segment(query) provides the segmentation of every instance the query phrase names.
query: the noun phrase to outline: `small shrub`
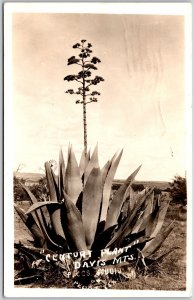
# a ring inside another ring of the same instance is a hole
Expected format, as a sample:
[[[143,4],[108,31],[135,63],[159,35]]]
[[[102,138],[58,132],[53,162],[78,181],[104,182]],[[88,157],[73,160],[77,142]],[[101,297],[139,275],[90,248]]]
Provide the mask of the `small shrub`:
[[[39,179],[38,183],[31,186],[29,186],[29,189],[39,201],[44,201],[49,200],[49,190],[48,192],[46,177]],[[26,183],[26,180],[22,178],[18,178],[18,177],[14,175],[13,181],[14,197],[14,201],[17,201],[30,200],[30,198],[23,188],[22,189],[21,183],[24,184]]]
[[[185,205],[186,205],[187,201],[187,197],[186,182],[186,178],[179,176],[175,176],[173,180],[174,181],[170,183],[170,194],[173,202],[178,204]]]
[[[144,190],[144,186],[145,185],[141,184],[134,183],[133,185],[132,183],[132,187],[135,193],[136,192],[142,192],[140,191]]]
[[[39,201],[45,201],[49,200],[49,192],[47,186],[47,182],[46,177],[44,177],[39,180],[38,184],[34,184],[34,185],[30,187],[30,190]]]
[[[161,195],[161,190],[159,188],[155,187],[154,190],[154,194],[157,195]]]
[[[14,197],[14,201],[19,201],[26,200],[26,193],[22,187],[20,183],[26,184],[25,183],[25,179],[21,178],[18,178],[18,177],[14,175],[13,180],[13,187]]]

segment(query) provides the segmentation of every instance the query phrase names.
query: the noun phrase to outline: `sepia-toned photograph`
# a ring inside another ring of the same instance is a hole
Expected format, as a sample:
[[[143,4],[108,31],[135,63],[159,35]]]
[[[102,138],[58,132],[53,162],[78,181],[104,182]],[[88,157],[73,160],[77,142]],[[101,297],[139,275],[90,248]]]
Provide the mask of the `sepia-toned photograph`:
[[[5,240],[5,295],[44,296],[78,296],[91,295],[94,289],[97,296],[186,296],[191,294],[189,256],[191,247],[189,243],[191,220],[191,164],[191,91],[190,80],[191,48],[190,22],[191,6],[187,4],[159,4],[63,3],[7,3],[4,8],[4,35],[5,71],[4,75],[5,135]]]

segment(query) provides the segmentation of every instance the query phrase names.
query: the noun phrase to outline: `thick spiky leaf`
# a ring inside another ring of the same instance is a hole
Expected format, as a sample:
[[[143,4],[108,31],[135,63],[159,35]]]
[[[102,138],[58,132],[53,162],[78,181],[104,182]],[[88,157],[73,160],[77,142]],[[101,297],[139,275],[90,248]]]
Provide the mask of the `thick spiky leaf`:
[[[80,172],[80,176],[81,178],[85,170],[85,162],[86,158],[85,153],[85,149],[83,149],[82,154],[80,159],[79,168]]]
[[[76,203],[80,193],[81,193],[82,189],[82,182],[80,177],[80,173],[79,169],[74,152],[71,146],[69,149],[69,152],[67,166],[66,170],[65,187],[65,191],[70,198],[73,203],[75,204]]]
[[[63,197],[63,189],[65,189],[65,165],[62,149],[60,149],[59,156],[59,162],[58,179],[58,183],[59,195],[61,201]]]
[[[114,230],[117,225],[113,225],[113,226],[109,228],[100,234],[96,237],[92,246],[92,248],[95,252],[96,249],[101,249],[105,248],[111,237]]]
[[[144,237],[146,238],[142,238],[139,240],[140,241],[130,247],[129,248],[129,253],[133,253],[133,254],[137,255],[137,257],[138,259],[139,251],[143,251],[142,250],[148,242],[149,242],[154,238],[150,238]]]
[[[31,214],[28,217],[25,212],[25,211],[15,204],[14,203],[14,207],[16,211],[24,223],[30,231],[31,232],[33,237],[35,241],[39,246],[43,246],[44,242],[44,236],[43,236],[41,231]]]
[[[143,252],[142,252],[144,256],[148,257],[157,251],[161,246],[164,241],[168,236],[173,229],[174,227],[174,221],[169,224],[169,226],[162,232],[161,232],[157,235],[155,237],[152,241],[149,242],[143,250]]]
[[[157,225],[159,216],[159,210],[157,210],[157,208],[145,219],[144,220],[140,227],[140,230],[144,230],[145,228],[146,232],[146,236],[152,236],[152,234],[154,231]]]
[[[51,166],[51,174],[52,174],[55,186],[57,195],[58,195],[58,177],[54,172],[53,168]]]
[[[147,198],[145,202],[145,206],[144,217],[145,218],[151,213],[154,211],[153,205],[154,197],[154,190]]]
[[[46,206],[49,212],[51,220],[52,225],[56,235],[61,236],[65,241],[65,237],[62,225],[61,218],[61,204],[57,202],[58,203],[54,202],[49,201],[45,202],[41,202],[33,204],[26,213],[27,214],[28,214],[36,210],[41,207]]]
[[[62,247],[54,242],[49,235],[48,230],[45,225],[46,225],[46,221],[43,214],[41,212],[41,207],[37,207],[37,209],[33,210],[35,211],[33,217],[36,218],[37,221],[36,221],[41,230],[42,233],[47,240],[48,241],[55,247],[59,248],[63,248]],[[33,204],[32,206],[35,205],[39,206],[38,205],[40,202],[38,202],[36,198],[31,192],[24,184],[23,187],[26,191],[30,197]],[[27,213],[30,213],[29,209]],[[46,202],[41,202],[43,203],[48,203]],[[33,213],[33,211],[31,211],[32,215]]]
[[[109,161],[108,160],[101,170],[102,178],[102,186],[104,186],[105,180],[106,178],[111,165],[111,162]]]
[[[38,207],[40,202],[38,202],[36,198],[31,192],[24,184],[23,187],[26,191],[30,197],[31,201],[32,201],[33,205],[37,205],[37,207],[34,211],[34,213],[32,210],[32,214],[36,222],[39,226],[41,230],[42,233],[48,242],[55,247],[59,248],[63,248],[61,246],[54,242],[52,238],[50,237],[49,230],[47,226],[46,218],[41,209],[41,207]],[[52,201],[57,203],[57,199],[55,185],[53,177],[51,170],[50,164],[47,162],[46,161],[45,166],[47,176],[48,184]],[[46,203],[48,202],[44,202],[42,203]]]
[[[98,153],[98,144],[97,144],[92,155],[90,160],[89,160],[88,164],[84,173],[84,186],[87,181],[89,175],[94,168],[99,168]]]
[[[164,221],[166,214],[168,208],[169,202],[168,203],[164,203],[166,204],[160,209],[158,217],[158,221],[155,228],[150,237],[153,237],[154,239],[154,243],[156,239],[157,241],[157,236],[158,236],[164,222]],[[144,250],[144,254],[145,252],[146,254],[145,250],[146,251],[149,246],[150,246],[151,242],[147,244]]]
[[[62,229],[61,222],[61,209],[53,206],[51,206],[50,205],[49,210],[51,217],[51,221],[54,229],[56,233],[57,234],[58,234],[64,238],[65,238],[64,233]]]
[[[156,206],[160,206],[160,201],[161,203],[160,198],[162,196],[158,195],[154,195],[153,199],[153,203],[152,208],[154,210]]]
[[[43,220],[41,213],[41,212],[42,211],[38,210],[34,212],[32,212],[32,215],[37,225],[40,227],[41,231],[42,231],[41,225],[39,224],[43,223],[41,222],[46,223],[46,220]],[[20,183],[23,188],[26,192],[30,198],[32,204],[38,203],[38,200],[36,198],[29,189],[28,187],[21,183]]]
[[[128,192],[130,200],[129,203],[130,207],[129,205],[129,212],[132,211],[135,205],[135,202],[136,204],[139,200],[140,199],[144,196],[145,196],[146,192],[146,190],[145,189],[140,192],[135,192],[132,186],[130,185],[126,191],[125,195],[125,199],[126,199],[127,193]]]
[[[121,244],[121,247],[125,247],[130,246],[130,244],[142,237],[145,236],[145,230],[141,230],[143,231],[140,231],[136,233],[132,233],[126,236]]]
[[[51,166],[50,166],[49,162],[46,162],[45,165],[46,174],[48,189],[49,189],[50,199],[51,201],[58,202],[56,188],[55,179],[53,178]]]
[[[85,161],[86,163],[86,168],[87,166],[87,165],[89,162],[91,158],[90,155],[91,150],[89,149],[88,153],[87,153]]]
[[[136,202],[139,195],[137,192],[136,194],[132,186],[130,185],[128,189],[126,190],[125,197],[126,198],[128,190],[129,190],[129,199],[130,197],[129,205],[130,211],[132,210],[135,204],[135,202]]]
[[[105,228],[106,229],[111,226],[116,224],[120,213],[121,208],[123,204],[124,197],[126,190],[128,187],[133,181],[138,172],[141,167],[140,165],[127,179],[123,185],[118,189],[114,196],[109,208],[106,221]]]
[[[122,150],[119,155],[114,157],[109,170],[106,177],[103,189],[103,195],[101,212],[100,221],[106,220],[107,212],[109,204],[110,197],[112,184],[113,182],[114,177],[119,163],[123,152],[123,150]]]
[[[19,207],[19,206],[14,203],[14,207],[18,215],[19,215],[21,219],[24,223],[25,225],[28,217],[27,215],[26,215],[24,210]]]
[[[73,203],[68,195],[63,191],[64,193],[64,203],[62,203],[62,211],[63,209],[62,219],[61,219],[66,238],[69,246],[72,251],[78,251],[87,250],[86,242],[85,237],[85,233],[83,225],[82,218],[80,212],[77,208]]]
[[[37,203],[38,203],[38,200],[36,198],[29,189],[28,187],[21,183],[20,183],[23,188],[26,192],[30,198],[32,204]],[[40,211],[35,212],[34,214],[32,213],[36,223],[39,225],[40,223],[39,216],[41,219],[41,216]]]
[[[136,216],[138,211],[144,203],[146,199],[150,194],[150,193],[154,190],[150,188],[150,189],[136,204],[131,212],[130,216],[128,217],[120,227],[118,231],[117,231],[112,239],[107,246],[108,247],[113,245],[118,247],[119,246],[121,245],[124,239],[127,235],[131,233],[133,227],[136,221]]]
[[[169,207],[170,200],[168,201],[164,201],[161,203],[159,212],[158,221],[154,231],[153,232],[151,236],[152,237],[158,236],[157,235],[161,229],[163,225],[167,210],[168,210],[168,205]]]
[[[101,170],[102,176],[102,186],[104,186],[105,181],[111,166],[113,161],[117,155],[117,153],[115,153],[111,159],[112,160],[108,160]]]
[[[94,168],[91,172],[85,185],[83,192],[82,213],[83,224],[85,229],[86,238],[86,242],[89,249],[90,248],[94,240],[95,235],[99,218],[101,202],[102,198],[102,181],[101,172],[99,168]]]
[[[87,167],[90,160],[90,149],[87,154],[86,156],[85,153],[85,149],[84,149],[81,156],[79,167],[80,173],[80,178],[81,176],[83,183],[84,181],[84,173]]]
[[[122,214],[125,217],[130,215],[133,208],[136,202],[138,202],[140,198],[141,198],[139,194],[134,191],[131,185],[129,185],[126,190],[123,197],[123,203],[119,217],[118,221],[119,220],[122,219]]]
[[[134,226],[131,232],[132,233],[137,233],[139,231],[142,224],[144,220],[144,212],[142,212],[142,214],[137,220],[137,221]]]
[[[156,227],[158,223],[160,211],[160,209],[158,205],[156,205],[154,209],[149,215],[145,214],[145,217],[143,212],[143,214],[141,220],[142,220],[141,224],[139,228],[139,230],[146,230],[146,236],[151,236]],[[147,204],[148,206],[147,199],[149,198],[148,196],[144,204]],[[147,205],[146,208],[145,207],[144,212],[147,208]],[[136,223],[135,227],[137,225]],[[147,215],[147,218],[146,216]]]
[[[28,187],[21,183],[20,183],[23,188],[29,196],[31,201],[31,203],[36,203],[39,201],[37,199],[32,193],[29,189]]]
[[[128,218],[123,226],[124,228],[124,232],[123,230],[124,235],[129,235],[127,234],[132,233],[132,230],[136,223],[137,217],[138,215],[138,218],[142,218],[143,212],[143,208],[147,199],[153,191],[153,188],[149,188],[146,193],[141,195],[141,197],[138,197],[138,199],[135,204]],[[144,229],[140,227],[140,231]]]
[[[55,190],[56,192],[57,200],[59,203],[61,199],[59,191],[59,180],[58,176],[54,173],[53,169],[51,167],[51,172],[53,179]]]
[[[104,231],[105,221],[101,221],[103,222],[99,222],[97,226],[96,235],[96,237],[102,233]]]

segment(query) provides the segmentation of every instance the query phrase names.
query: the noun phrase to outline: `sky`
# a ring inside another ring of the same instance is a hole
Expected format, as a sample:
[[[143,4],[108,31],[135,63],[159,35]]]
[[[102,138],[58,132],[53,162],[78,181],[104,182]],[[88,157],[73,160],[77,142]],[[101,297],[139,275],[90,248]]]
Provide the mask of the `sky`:
[[[101,167],[117,150],[124,150],[115,178],[120,179],[125,179],[142,163],[142,167],[136,178],[138,180],[171,180],[177,174],[184,176],[186,168],[185,137],[186,137],[185,98],[184,82],[185,78],[184,46],[184,16],[155,15],[122,15],[43,13],[13,13],[12,38],[13,48],[13,122],[14,142],[13,146],[14,162],[14,169],[23,164],[22,172],[42,172],[45,161],[52,159],[58,161],[58,154],[61,146],[66,159],[68,144],[72,143],[78,162],[83,148],[83,140],[82,107],[75,104],[76,97],[65,93],[66,90],[77,86],[62,79],[80,69],[73,66],[67,66],[67,58],[79,52],[71,46],[84,38],[93,45],[93,55],[99,57],[101,61],[93,75],[100,75],[106,80],[94,88],[101,93],[98,103],[92,103],[87,106],[88,140],[88,146],[92,151],[98,141],[99,157]]]

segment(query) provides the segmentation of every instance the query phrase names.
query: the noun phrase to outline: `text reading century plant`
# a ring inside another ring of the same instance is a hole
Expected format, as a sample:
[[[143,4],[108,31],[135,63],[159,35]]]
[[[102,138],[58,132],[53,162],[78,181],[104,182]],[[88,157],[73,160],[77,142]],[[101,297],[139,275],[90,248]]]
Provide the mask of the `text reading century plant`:
[[[95,57],[91,57],[92,49],[92,44],[83,39],[81,43],[77,43],[72,47],[80,50],[78,57],[72,56],[68,59],[68,64],[66,65],[71,65],[75,64],[81,67],[81,71],[76,74],[69,75],[64,78],[64,80],[69,81],[75,81],[79,83],[77,90],[69,89],[65,92],[74,95],[80,95],[81,99],[76,100],[76,104],[82,104],[83,108],[83,117],[84,135],[84,139],[85,155],[87,155],[87,127],[86,108],[87,104],[98,101],[97,98],[100,94],[98,91],[91,91],[91,87],[98,84],[105,80],[100,76],[92,77],[92,71],[97,70],[96,65],[101,62],[99,58]]]

